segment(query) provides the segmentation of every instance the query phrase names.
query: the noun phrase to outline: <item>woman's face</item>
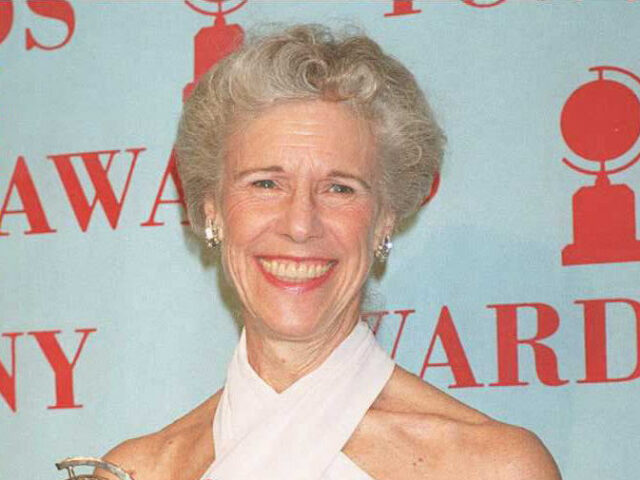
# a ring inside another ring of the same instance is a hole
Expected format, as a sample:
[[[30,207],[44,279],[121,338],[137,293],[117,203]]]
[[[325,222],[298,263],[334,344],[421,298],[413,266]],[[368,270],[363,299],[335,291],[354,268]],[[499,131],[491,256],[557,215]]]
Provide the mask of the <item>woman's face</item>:
[[[320,101],[282,103],[269,109],[250,121],[231,137],[224,166],[218,213],[212,203],[206,204],[206,214],[214,218],[221,231],[223,268],[236,289],[244,308],[245,322],[267,334],[280,338],[299,339],[310,338],[337,329],[358,315],[361,289],[369,272],[373,249],[392,228],[392,217],[382,209],[374,139],[365,122],[357,117],[343,104]]]

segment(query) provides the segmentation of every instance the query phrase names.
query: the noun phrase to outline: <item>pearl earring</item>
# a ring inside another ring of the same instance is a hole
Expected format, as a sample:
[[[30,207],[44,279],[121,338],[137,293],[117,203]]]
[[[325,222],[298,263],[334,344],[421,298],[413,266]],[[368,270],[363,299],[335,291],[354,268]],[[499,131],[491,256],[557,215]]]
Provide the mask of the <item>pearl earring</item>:
[[[219,237],[219,232],[218,227],[214,226],[212,218],[207,218],[206,222],[206,226],[204,230],[204,234],[207,245],[210,248],[214,248],[220,245],[221,241]]]
[[[382,263],[386,261],[388,257],[393,246],[390,235],[386,235],[380,245],[376,247],[374,254],[377,260]]]

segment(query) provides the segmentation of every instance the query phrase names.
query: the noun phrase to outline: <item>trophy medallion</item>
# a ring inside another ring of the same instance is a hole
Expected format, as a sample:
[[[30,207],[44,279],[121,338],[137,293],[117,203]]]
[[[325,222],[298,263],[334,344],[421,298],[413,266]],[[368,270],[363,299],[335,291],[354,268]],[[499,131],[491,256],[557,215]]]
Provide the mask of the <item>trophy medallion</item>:
[[[561,129],[565,142],[576,155],[597,165],[596,169],[579,166],[563,157],[563,162],[576,172],[595,177],[595,184],[581,187],[573,196],[573,242],[562,250],[562,265],[569,265],[640,261],[640,241],[636,236],[635,196],[633,190],[624,183],[613,184],[609,176],[627,169],[640,160],[640,152],[631,152],[632,158],[615,167],[607,167],[614,161],[620,161],[624,155],[639,148],[638,141],[640,137],[640,100],[630,87],[616,80],[605,78],[605,73],[613,72],[631,80],[630,84],[640,84],[640,77],[619,67],[601,66],[589,69],[598,75],[597,79],[581,86],[573,92],[565,104],[561,116]]]

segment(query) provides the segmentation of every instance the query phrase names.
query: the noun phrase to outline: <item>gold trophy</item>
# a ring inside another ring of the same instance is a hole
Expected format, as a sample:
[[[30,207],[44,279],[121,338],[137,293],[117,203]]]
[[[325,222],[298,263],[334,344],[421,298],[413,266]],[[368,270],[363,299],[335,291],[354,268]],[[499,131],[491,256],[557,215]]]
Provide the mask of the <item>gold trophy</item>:
[[[89,468],[93,469],[98,468],[109,472],[121,480],[134,480],[127,472],[120,467],[112,463],[104,461],[98,458],[88,457],[69,457],[55,464],[59,471],[66,469],[68,476],[65,480],[106,480],[105,477],[99,476],[92,473],[76,473],[74,468]]]

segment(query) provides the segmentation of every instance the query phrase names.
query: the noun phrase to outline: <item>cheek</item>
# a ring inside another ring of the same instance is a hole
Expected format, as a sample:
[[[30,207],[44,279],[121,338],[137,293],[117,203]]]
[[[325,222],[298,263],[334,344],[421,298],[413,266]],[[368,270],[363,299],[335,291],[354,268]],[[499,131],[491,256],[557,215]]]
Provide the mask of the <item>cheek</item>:
[[[373,247],[375,209],[370,205],[366,203],[359,205],[353,205],[348,208],[334,209],[328,213],[328,221],[332,227],[331,229],[345,249],[353,253],[359,252],[362,255],[353,258],[359,260],[364,256],[368,256],[369,252]]]
[[[252,249],[260,240],[268,228],[270,221],[269,214],[260,203],[253,198],[237,194],[229,194],[224,197],[222,221],[223,236],[222,253],[222,264],[227,281],[239,288],[247,282],[246,274],[252,254]]]
[[[239,194],[230,194],[225,198],[225,202],[223,206],[223,230],[226,234],[224,238],[228,245],[233,247],[244,244],[259,236],[264,231],[265,227],[270,222],[270,211],[264,208],[264,203],[254,198]]]

